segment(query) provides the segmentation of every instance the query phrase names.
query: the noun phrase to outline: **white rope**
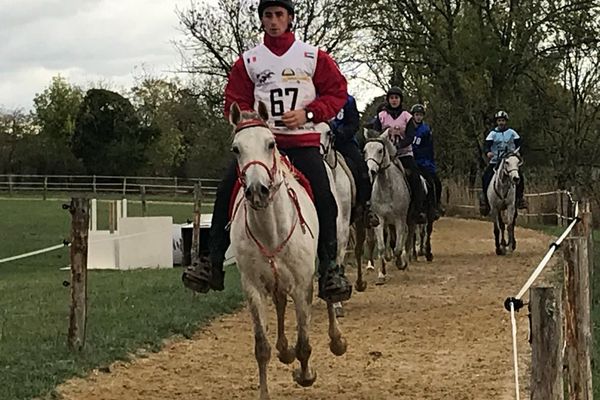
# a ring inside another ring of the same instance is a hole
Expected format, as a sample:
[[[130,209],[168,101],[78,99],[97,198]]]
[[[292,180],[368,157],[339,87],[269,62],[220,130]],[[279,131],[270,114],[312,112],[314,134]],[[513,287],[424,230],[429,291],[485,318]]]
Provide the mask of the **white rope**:
[[[515,382],[516,400],[520,400],[520,395],[519,374],[518,363],[517,340],[517,325],[515,316],[515,312],[514,303],[511,302],[510,305],[511,320],[512,330],[513,352],[513,357],[514,369],[515,373],[514,376]]]
[[[539,276],[551,258],[557,248],[568,235],[578,221],[577,216],[578,218],[579,210],[578,203],[575,203],[575,217],[568,227],[563,233],[552,245],[545,256],[539,264],[525,284],[519,292],[516,298],[520,300],[534,282]]]
[[[32,256],[45,253],[69,246],[69,244],[67,244],[61,243],[63,244],[53,246],[38,250],[6,258],[2,259],[0,259],[0,264]]]
[[[518,365],[517,331],[517,323],[515,315],[515,300],[521,300],[522,296],[528,291],[531,286],[539,276],[550,260],[557,248],[568,235],[579,220],[579,206],[578,202],[574,202],[571,193],[567,192],[570,201],[575,204],[575,216],[572,221],[562,234],[550,247],[550,248],[544,257],[515,298],[511,299],[507,299],[511,316],[512,338],[514,373],[516,400],[520,400],[519,372]]]

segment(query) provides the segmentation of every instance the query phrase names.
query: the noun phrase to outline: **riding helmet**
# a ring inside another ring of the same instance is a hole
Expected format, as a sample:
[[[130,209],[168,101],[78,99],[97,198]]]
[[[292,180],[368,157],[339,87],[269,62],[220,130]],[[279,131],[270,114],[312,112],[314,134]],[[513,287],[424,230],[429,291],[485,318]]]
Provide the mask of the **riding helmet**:
[[[263,11],[268,7],[273,6],[279,6],[284,8],[288,11],[290,15],[294,15],[295,11],[294,5],[292,0],[259,0],[258,11],[259,18],[262,18]]]
[[[412,106],[410,111],[412,115],[413,114],[419,112],[417,113],[425,114],[425,109],[423,105],[421,104],[416,104]]]
[[[389,97],[392,95],[398,95],[402,101],[403,99],[403,95],[402,91],[399,87],[395,86],[393,86],[387,91],[386,95],[386,99],[389,100]]]
[[[500,119],[498,118],[503,118],[507,120],[509,119],[508,115],[505,111],[499,110],[495,115],[495,120]]]

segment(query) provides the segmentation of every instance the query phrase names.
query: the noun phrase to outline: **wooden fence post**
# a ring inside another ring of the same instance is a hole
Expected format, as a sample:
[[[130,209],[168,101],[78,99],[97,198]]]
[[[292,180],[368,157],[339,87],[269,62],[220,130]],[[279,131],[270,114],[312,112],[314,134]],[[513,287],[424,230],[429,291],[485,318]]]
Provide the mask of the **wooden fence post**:
[[[48,181],[48,177],[46,176],[44,176],[43,191],[43,200],[47,200]]]
[[[178,188],[178,179],[176,175],[174,178],[174,194],[176,197],[178,190],[177,190]]]
[[[569,388],[568,386],[569,400],[588,400],[592,398],[591,343],[590,294],[589,267],[588,240],[583,237],[572,237],[565,240],[564,254],[565,260],[564,270],[565,274],[565,290],[566,348]]]
[[[68,335],[68,344],[71,350],[81,351],[85,345],[87,314],[87,266],[88,244],[89,208],[89,200],[80,198],[72,198],[70,206],[70,212],[72,216],[71,233],[71,247],[70,251],[71,263],[71,300]]]
[[[92,179],[92,183],[93,193],[96,194],[96,175],[93,175]]]
[[[575,225],[574,231],[574,235],[583,237],[587,238],[588,244],[589,264],[590,276],[593,276],[594,271],[593,262],[594,258],[593,239],[593,219],[591,209],[591,203],[585,199],[580,202],[579,215],[581,219],[579,223]]]
[[[563,400],[564,396],[563,377],[563,322],[561,298],[561,291],[553,287],[533,287],[530,291],[530,296],[532,352],[531,377],[531,400]]]
[[[123,185],[122,194],[124,196],[126,196],[127,186],[127,177],[124,177],[123,181]]]
[[[9,192],[9,196],[12,196],[13,194],[13,179],[12,174],[9,174],[8,177]]]
[[[147,212],[146,205],[146,190],[145,185],[142,185],[140,188],[141,203],[142,211],[142,217],[145,217]]]
[[[194,186],[194,205],[193,228],[192,244],[191,255],[191,263],[193,267],[199,266],[200,258],[199,248],[200,242],[200,230],[201,214],[202,194],[202,190],[201,183],[196,183]]]
[[[116,205],[114,201],[110,201],[109,204],[108,222],[110,235],[111,234],[113,234],[115,230],[115,225],[116,225],[115,221],[116,217]]]

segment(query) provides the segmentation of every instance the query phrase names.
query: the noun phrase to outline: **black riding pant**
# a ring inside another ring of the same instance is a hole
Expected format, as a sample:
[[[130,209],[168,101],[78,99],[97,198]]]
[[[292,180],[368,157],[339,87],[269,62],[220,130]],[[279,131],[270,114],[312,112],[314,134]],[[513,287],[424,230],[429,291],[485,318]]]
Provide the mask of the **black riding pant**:
[[[337,206],[329,185],[329,181],[319,148],[313,147],[280,150],[287,155],[291,162],[309,181],[312,187],[319,224],[318,253],[319,259],[323,262],[335,260],[337,253],[337,229],[336,225],[337,213]],[[214,267],[222,265],[226,251],[230,243],[229,233],[226,229],[228,222],[229,203],[237,176],[237,161],[233,160],[227,170],[223,179],[218,187],[213,212],[209,245],[211,262]]]
[[[482,182],[483,194],[487,193],[487,189],[493,177],[497,164],[491,162],[486,168],[482,176]],[[516,199],[522,199],[524,194],[524,177],[521,170],[519,170],[519,181],[516,187]]]
[[[372,189],[367,165],[363,157],[357,144],[353,142],[339,143],[336,142],[335,149],[339,151],[343,156],[351,171],[356,185],[356,190],[357,204],[364,205],[370,200]]]
[[[411,203],[410,207],[412,211],[413,215],[424,211],[425,195],[420,179],[419,170],[413,156],[403,156],[398,158],[407,172],[407,178],[411,192]]]

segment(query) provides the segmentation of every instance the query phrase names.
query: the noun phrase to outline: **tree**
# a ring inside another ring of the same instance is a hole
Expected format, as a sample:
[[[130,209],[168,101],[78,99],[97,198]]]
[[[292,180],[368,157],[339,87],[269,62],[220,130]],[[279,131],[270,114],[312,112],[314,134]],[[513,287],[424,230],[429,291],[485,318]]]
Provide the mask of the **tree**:
[[[77,172],[82,167],[72,153],[70,143],[75,127],[75,121],[83,96],[80,87],[70,85],[61,75],[52,78],[51,84],[41,93],[36,94],[34,101],[35,110],[33,115],[35,122],[40,128],[39,135],[36,139],[37,144],[42,150],[37,161],[39,173],[51,174]]]
[[[129,175],[137,173],[146,161],[145,152],[149,144],[155,139],[156,131],[142,125],[131,103],[119,94],[111,91],[100,89],[89,89],[86,94],[77,115],[72,144],[73,153],[80,158],[88,173],[108,175]]]

